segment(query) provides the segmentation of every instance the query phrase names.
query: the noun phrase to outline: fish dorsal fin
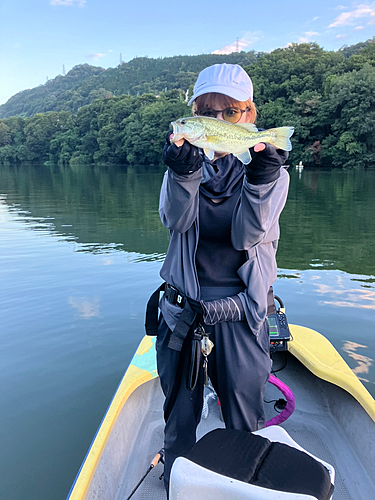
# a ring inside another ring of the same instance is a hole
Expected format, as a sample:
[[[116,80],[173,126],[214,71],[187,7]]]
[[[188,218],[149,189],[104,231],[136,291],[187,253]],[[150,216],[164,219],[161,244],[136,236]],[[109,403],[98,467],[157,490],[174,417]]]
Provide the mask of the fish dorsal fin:
[[[258,130],[256,126],[252,123],[236,123],[236,125],[245,129],[251,132],[258,132]]]
[[[215,152],[212,150],[205,148],[203,150],[205,155],[209,158],[209,159],[211,162],[214,158]]]
[[[242,163],[246,165],[250,163],[252,159],[252,158],[248,149],[247,150],[241,153],[234,153],[234,157],[235,155]]]

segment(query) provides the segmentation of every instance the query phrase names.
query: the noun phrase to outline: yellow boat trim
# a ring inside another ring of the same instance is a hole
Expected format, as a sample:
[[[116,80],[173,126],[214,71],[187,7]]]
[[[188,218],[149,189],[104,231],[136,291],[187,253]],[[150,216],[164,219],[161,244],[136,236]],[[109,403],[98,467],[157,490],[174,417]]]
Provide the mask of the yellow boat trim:
[[[84,500],[86,496],[94,474],[114,425],[124,405],[132,393],[141,385],[157,376],[154,345],[155,338],[144,336],[116,392],[91,446],[68,498],[70,500]],[[342,388],[352,395],[362,406],[375,422],[375,401],[330,342],[323,336],[317,332],[305,327],[289,324],[293,339],[288,345],[289,352],[294,356],[316,376]]]
[[[114,425],[124,405],[129,397],[137,387],[157,376],[155,367],[154,356],[150,357],[146,356],[150,351],[153,346],[153,338],[148,337],[144,337],[141,342],[118,388],[95,437],[80,471],[77,476],[76,481],[68,499],[71,500],[84,500],[86,496],[94,474]],[[134,365],[145,355],[145,360],[149,368],[145,369]]]
[[[322,335],[315,331],[305,327],[289,324],[293,340],[289,342],[288,347],[289,352],[294,356],[315,375],[320,378],[342,388],[352,395],[362,406],[375,423],[375,400],[356,376],[330,342]]]
[[[148,353],[150,351],[154,344],[153,339],[154,341],[153,337],[148,336],[144,336],[136,351],[136,355],[141,356]]]

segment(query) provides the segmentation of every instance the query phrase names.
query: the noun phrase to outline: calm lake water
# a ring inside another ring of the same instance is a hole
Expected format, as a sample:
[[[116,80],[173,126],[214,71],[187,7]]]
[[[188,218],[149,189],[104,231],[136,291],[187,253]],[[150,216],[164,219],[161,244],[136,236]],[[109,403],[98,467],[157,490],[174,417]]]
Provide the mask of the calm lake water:
[[[158,214],[158,196],[164,168],[139,166],[126,168],[111,167],[48,168],[40,166],[24,166],[19,168],[0,167],[0,365],[1,403],[0,472],[1,496],[9,500],[61,500],[65,498],[112,396],[144,332],[144,314],[146,301],[151,293],[161,282],[158,273],[168,245],[168,232],[162,227]],[[291,168],[291,185],[289,198],[281,219],[281,239],[278,254],[279,277],[274,292],[284,299],[288,321],[313,328],[327,336],[371,393],[375,396],[375,171],[304,171],[300,174]]]

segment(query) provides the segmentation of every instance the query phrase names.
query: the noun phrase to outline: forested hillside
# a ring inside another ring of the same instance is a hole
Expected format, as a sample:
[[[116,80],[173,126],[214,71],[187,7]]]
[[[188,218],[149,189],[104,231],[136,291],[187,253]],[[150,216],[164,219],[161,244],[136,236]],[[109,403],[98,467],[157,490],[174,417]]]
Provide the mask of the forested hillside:
[[[325,51],[316,44],[296,44],[258,57],[253,53],[243,53],[248,59],[244,66],[254,82],[254,100],[258,110],[257,126],[266,128],[285,125],[295,126],[295,132],[292,138],[293,150],[288,161],[292,164],[302,160],[306,166],[349,168],[367,168],[375,166],[375,43],[369,41],[338,51]],[[0,164],[17,164],[23,162],[51,163],[77,165],[82,163],[155,164],[161,162],[161,150],[166,132],[172,120],[192,113],[186,104],[186,91],[196,78],[195,66],[186,66],[185,72],[181,68],[182,58],[171,58],[169,62],[179,59],[178,72],[174,74],[170,68],[164,75],[140,84],[142,78],[124,79],[128,83],[133,80],[132,92],[136,95],[109,96],[109,84],[105,89],[106,94],[87,105],[80,106],[76,113],[67,110],[36,114],[25,118],[18,116],[0,120]],[[178,89],[160,92],[156,89],[164,85],[161,81],[174,81]],[[78,83],[80,89],[102,75],[103,70]],[[155,60],[144,59],[135,61],[146,63],[142,71],[152,75],[150,61],[156,66]],[[122,93],[121,78],[115,88],[116,78],[112,75],[111,83],[113,92]],[[202,56],[202,68],[213,62],[206,55]],[[131,71],[120,66],[116,75],[121,71]],[[232,62],[227,55],[225,62]]]
[[[257,125],[266,128],[283,125],[295,126],[295,133],[292,138],[293,150],[291,157],[294,161],[302,160],[306,165],[329,166],[351,168],[366,168],[375,164],[375,42],[360,45],[358,50],[347,48],[347,53],[353,54],[347,57],[344,51],[325,51],[316,44],[302,44],[274,51],[265,55],[255,63],[245,68],[254,82],[254,100],[259,110]]]
[[[50,111],[68,111],[76,113],[81,106],[89,104],[96,99],[128,94],[134,96],[149,93],[157,94],[174,89],[187,90],[195,81],[198,73],[208,65],[225,62],[245,66],[255,61],[259,55],[252,51],[221,55],[207,54],[195,56],[183,56],[155,59],[145,57],[141,58],[136,58],[115,68],[111,68],[106,70],[86,64],[76,66],[64,76],[60,75],[44,84],[32,89],[23,91],[10,98],[6,103],[0,106],[0,118],[15,116],[27,117]]]

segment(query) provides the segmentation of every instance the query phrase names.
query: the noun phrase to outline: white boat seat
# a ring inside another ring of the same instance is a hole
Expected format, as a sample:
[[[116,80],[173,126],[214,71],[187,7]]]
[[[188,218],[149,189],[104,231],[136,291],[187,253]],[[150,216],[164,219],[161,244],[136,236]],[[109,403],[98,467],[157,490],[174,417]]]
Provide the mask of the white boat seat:
[[[272,426],[253,433],[221,429],[217,429],[209,433],[196,443],[187,458],[180,457],[176,459],[171,471],[169,500],[328,500],[332,499],[335,472],[332,466],[309,453],[301,447],[280,426]]]

